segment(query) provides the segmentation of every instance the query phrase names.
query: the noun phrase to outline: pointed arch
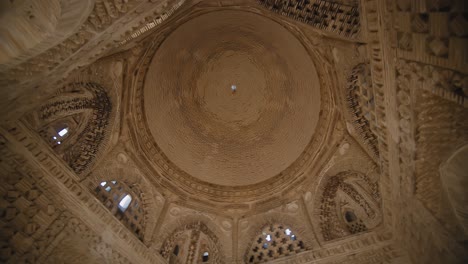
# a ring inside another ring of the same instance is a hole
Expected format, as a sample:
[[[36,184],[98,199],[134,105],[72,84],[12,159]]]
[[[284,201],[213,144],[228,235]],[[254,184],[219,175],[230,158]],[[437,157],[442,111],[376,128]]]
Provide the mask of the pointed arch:
[[[360,233],[375,228],[382,222],[381,201],[378,182],[370,180],[367,176],[359,172],[353,171],[344,171],[323,180],[318,190],[320,192],[317,197],[319,200],[315,207],[316,214],[319,219],[317,227],[323,241],[329,241],[354,234]]]
[[[141,240],[143,240],[146,221],[145,220],[145,214],[142,201],[141,201],[139,193],[140,191],[137,186],[130,186],[123,182],[115,180],[107,181],[96,182],[94,192],[95,196],[100,200],[109,211]]]
[[[109,135],[108,131],[110,126],[111,121],[112,103],[105,89],[100,84],[89,82],[77,82],[67,84],[57,95],[49,100],[33,113],[31,120],[38,132],[42,137],[65,162],[78,174],[85,174],[90,168],[96,159]]]
[[[162,257],[166,259],[170,263],[195,263],[204,262],[209,259],[209,263],[225,263],[225,257],[221,250],[219,238],[216,235],[205,223],[198,221],[181,225],[171,232],[165,239],[159,251]],[[177,254],[174,254],[178,248]]]

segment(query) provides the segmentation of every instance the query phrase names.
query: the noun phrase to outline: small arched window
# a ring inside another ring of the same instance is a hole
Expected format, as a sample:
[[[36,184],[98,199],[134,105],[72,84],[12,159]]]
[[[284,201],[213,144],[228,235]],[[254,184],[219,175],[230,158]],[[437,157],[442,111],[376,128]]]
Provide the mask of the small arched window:
[[[209,252],[205,251],[203,254],[202,259],[203,262],[207,262],[209,259]]]
[[[132,200],[132,199],[131,195],[127,194],[121,199],[121,201],[119,203],[118,207],[123,213],[127,209],[130,204]]]
[[[179,245],[176,245],[173,251],[173,255],[178,256],[179,252]]]

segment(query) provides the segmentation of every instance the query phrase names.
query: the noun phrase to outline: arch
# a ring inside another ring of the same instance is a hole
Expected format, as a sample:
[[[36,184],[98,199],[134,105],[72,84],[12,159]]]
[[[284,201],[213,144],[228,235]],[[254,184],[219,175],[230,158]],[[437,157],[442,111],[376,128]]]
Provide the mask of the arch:
[[[96,182],[94,192],[95,196],[108,208],[111,213],[129,229],[141,240],[143,240],[145,223],[144,209],[139,195],[140,191],[137,186],[130,186],[122,182],[115,180],[105,181]]]
[[[144,174],[138,169],[130,156],[119,149],[114,149],[107,154],[105,159],[88,175],[85,181],[90,191],[94,191],[98,183],[116,181],[124,184],[130,188],[133,194],[132,198],[137,197],[140,201],[140,206],[143,214],[142,216],[145,220],[144,224],[142,227],[142,241],[147,245],[149,244],[160,213],[164,205],[164,198],[147,180]]]
[[[320,185],[317,193],[314,212],[315,217],[318,219],[315,223],[315,227],[323,241],[329,241],[370,230],[376,227],[382,222],[381,201],[378,183],[373,181],[368,177],[362,173],[354,171],[343,171],[331,176],[325,176]]]
[[[442,181],[444,187],[455,215],[459,223],[467,235],[468,233],[468,194],[466,190],[468,189],[468,143],[457,150],[441,165],[440,170],[441,181]]]
[[[49,100],[38,109],[33,115],[37,130],[44,139],[65,162],[78,174],[84,174],[89,171],[96,158],[101,151],[103,144],[108,138],[110,133],[108,133],[112,109],[112,103],[105,89],[100,84],[89,82],[85,83],[81,82],[67,84],[57,95]],[[65,128],[67,133],[60,135]]]
[[[271,211],[261,215],[257,215],[247,219],[240,220],[239,225],[240,230],[238,258],[241,259],[249,263],[249,259],[248,255],[253,246],[258,239],[258,235],[262,233],[265,227],[281,224],[284,228],[284,230],[288,229],[292,230],[294,235],[302,240],[306,251],[312,249],[312,245],[316,244],[314,236],[309,225],[307,225],[303,218],[298,215],[291,215],[285,212],[271,212]],[[242,226],[247,226],[243,231]]]
[[[211,263],[224,263],[225,259],[224,255],[221,250],[219,239],[216,235],[205,223],[198,221],[185,224],[179,226],[166,236],[162,245],[159,250],[162,257],[169,261],[169,263],[182,263],[205,262],[209,259]],[[176,255],[172,254],[171,253],[175,247],[180,247],[180,254]],[[208,256],[204,254],[208,252]]]
[[[245,263],[259,263],[269,261],[283,257],[296,254],[306,250],[306,246],[294,230],[294,229],[279,223],[269,224],[264,226],[250,244],[250,246],[245,254],[244,259]]]

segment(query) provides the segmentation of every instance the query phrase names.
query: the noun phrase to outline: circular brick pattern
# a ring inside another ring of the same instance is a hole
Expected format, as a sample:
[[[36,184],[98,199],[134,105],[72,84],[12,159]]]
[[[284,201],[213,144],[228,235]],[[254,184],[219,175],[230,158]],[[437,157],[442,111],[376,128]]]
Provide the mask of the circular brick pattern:
[[[320,108],[320,86],[315,67],[308,53],[299,40],[282,26],[271,20],[256,14],[240,11],[220,11],[202,15],[187,22],[175,30],[163,43],[151,61],[144,84],[144,109],[149,128],[157,144],[170,160],[187,173],[203,181],[217,185],[238,186],[258,183],[276,175],[288,167],[298,158],[312,138],[318,121]]]

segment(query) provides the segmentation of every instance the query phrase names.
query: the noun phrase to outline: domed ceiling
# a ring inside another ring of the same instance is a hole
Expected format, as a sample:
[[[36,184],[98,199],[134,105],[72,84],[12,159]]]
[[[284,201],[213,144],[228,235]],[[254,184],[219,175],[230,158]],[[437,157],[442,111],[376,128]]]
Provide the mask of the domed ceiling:
[[[146,74],[144,86],[144,108],[148,126],[156,143],[169,160],[185,172],[207,183],[228,186],[240,186],[258,183],[273,177],[291,165],[301,154],[312,139],[319,118],[320,104],[320,84],[315,67],[306,49],[297,38],[281,25],[263,16],[245,11],[226,10],[200,15],[181,25],[166,38],[155,54]]]

